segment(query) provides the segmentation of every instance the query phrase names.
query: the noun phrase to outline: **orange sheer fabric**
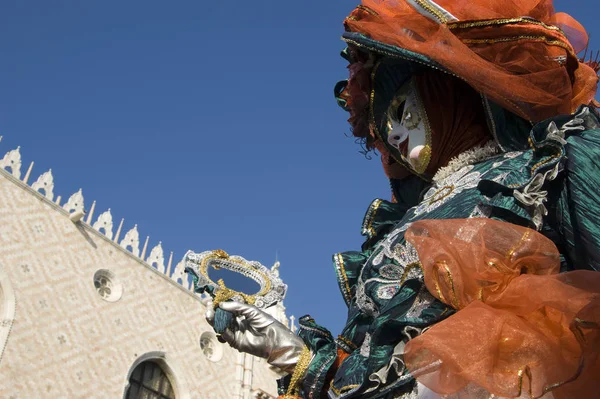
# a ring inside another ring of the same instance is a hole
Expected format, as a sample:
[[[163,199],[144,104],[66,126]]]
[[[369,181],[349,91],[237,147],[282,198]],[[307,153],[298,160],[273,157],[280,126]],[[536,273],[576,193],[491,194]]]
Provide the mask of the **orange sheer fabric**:
[[[458,219],[454,220],[426,220],[413,223],[405,235],[417,250],[423,266],[425,283],[431,294],[459,311],[409,342],[406,348],[405,361],[409,370],[421,383],[440,394],[464,393],[475,385],[502,397],[539,397],[551,391],[555,398],[585,398],[600,388],[600,273],[587,271],[579,271],[559,274],[559,253],[552,242],[537,232],[523,227],[488,219]]]
[[[439,23],[421,14],[406,1],[363,0],[363,5],[355,10],[345,21],[346,27],[350,31],[362,33],[376,40],[424,55],[441,64],[451,72],[505,108],[534,123],[556,115],[571,113],[581,104],[588,104],[594,99],[598,78],[592,68],[580,62],[575,54],[587,46],[587,35],[583,27],[567,14],[554,12],[551,0],[460,0],[438,0],[437,3],[458,18],[458,22]]]

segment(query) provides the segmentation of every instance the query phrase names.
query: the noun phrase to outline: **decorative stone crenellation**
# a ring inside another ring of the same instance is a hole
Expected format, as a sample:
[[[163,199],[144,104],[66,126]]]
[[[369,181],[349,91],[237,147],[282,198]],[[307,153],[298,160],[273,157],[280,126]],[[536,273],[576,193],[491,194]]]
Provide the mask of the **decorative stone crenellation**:
[[[119,241],[124,220],[120,222],[115,234],[113,236],[113,218],[110,208],[98,216],[96,220],[92,223],[95,200],[86,220],[82,220],[86,212],[84,205],[84,197],[81,188],[76,193],[72,194],[62,208],[70,216],[71,220],[93,229],[102,234],[110,241],[128,251],[140,261],[152,267],[189,291],[193,291],[193,286],[191,280],[185,272],[185,262],[183,258],[172,268],[173,255],[171,251],[168,263],[165,266],[164,252],[161,241],[152,248],[148,257],[144,260],[149,237],[145,241],[143,250],[140,254],[140,238],[137,224],[126,233],[123,239]],[[9,173],[12,177],[20,180],[25,186],[33,191],[41,193],[54,206],[60,207],[61,197],[59,194],[54,202],[54,177],[51,169],[41,174],[33,184],[29,185],[28,181],[34,165],[32,161],[24,178],[21,180],[21,171],[22,163],[20,147],[7,152],[0,161],[0,173]],[[281,304],[269,310],[279,319],[287,324],[285,316],[285,308]],[[280,263],[276,261],[271,270],[278,276]],[[294,319],[292,315],[289,325],[291,329],[295,330]],[[100,280],[99,291],[107,291]]]
[[[103,234],[110,240],[113,238],[113,223],[112,216],[110,208],[100,215],[92,227],[102,234],[102,230],[104,230]]]
[[[160,243],[151,250],[150,254],[146,260],[147,263],[163,273],[166,274],[166,268],[164,262],[164,254],[162,246],[162,242],[158,242]]]
[[[21,160],[20,147],[17,148],[6,153],[4,157],[0,161],[0,168],[5,169],[10,169],[11,173],[15,178],[20,179],[21,173]]]
[[[37,180],[30,187],[39,192],[42,190],[45,197],[52,201],[54,197],[53,191],[54,187],[54,183],[53,178],[52,171],[51,169],[39,176]]]
[[[139,233],[137,229],[137,223],[133,228],[126,233],[120,244],[124,249],[132,248],[129,250],[138,258],[140,254],[139,247]]]
[[[79,191],[75,193],[71,196],[67,202],[62,208],[69,213],[84,212],[84,200],[81,188]]]

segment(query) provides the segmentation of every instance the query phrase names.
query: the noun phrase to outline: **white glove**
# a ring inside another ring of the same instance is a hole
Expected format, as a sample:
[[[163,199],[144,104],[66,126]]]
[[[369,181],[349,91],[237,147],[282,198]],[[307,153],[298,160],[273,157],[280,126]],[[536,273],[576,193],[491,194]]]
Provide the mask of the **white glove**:
[[[242,352],[266,359],[268,363],[290,374],[293,372],[302,351],[305,347],[304,341],[285,326],[270,315],[254,306],[236,302],[224,302],[219,304],[220,308],[233,314],[233,320],[221,336],[230,346]],[[211,301],[207,305],[206,319],[212,327],[214,323],[214,314],[213,305]]]

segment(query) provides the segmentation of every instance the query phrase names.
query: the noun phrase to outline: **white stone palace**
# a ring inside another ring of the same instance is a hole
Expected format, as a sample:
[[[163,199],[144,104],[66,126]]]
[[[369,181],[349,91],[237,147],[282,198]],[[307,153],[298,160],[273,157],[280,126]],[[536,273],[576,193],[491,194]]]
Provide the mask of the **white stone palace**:
[[[174,265],[172,251],[165,264],[165,253],[160,242],[147,253],[149,238],[145,239],[141,249],[137,224],[125,232],[123,219],[115,229],[109,208],[94,220],[96,202],[86,212],[81,189],[61,205],[61,196],[56,197],[51,169],[42,174],[29,186],[33,162],[22,177],[21,153],[18,148],[7,152],[0,162],[0,397],[6,399],[70,398],[161,399],[231,399],[276,398],[276,379],[280,376],[264,360],[240,353],[217,341],[212,329],[204,319],[206,299],[193,293],[182,260]],[[289,322],[282,303],[270,309],[270,313],[293,329],[293,316]]]

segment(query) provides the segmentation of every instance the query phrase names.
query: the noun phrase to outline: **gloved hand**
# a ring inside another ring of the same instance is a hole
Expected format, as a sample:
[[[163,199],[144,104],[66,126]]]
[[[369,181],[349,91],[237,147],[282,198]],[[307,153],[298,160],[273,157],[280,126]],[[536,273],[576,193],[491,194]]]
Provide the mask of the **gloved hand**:
[[[232,324],[220,335],[228,344],[239,351],[266,359],[268,363],[290,374],[294,371],[296,364],[305,345],[301,339],[285,326],[270,315],[254,306],[236,302],[224,302],[219,304],[220,308],[233,314]],[[211,301],[207,305],[206,319],[210,325],[214,326],[214,314],[213,305]]]

